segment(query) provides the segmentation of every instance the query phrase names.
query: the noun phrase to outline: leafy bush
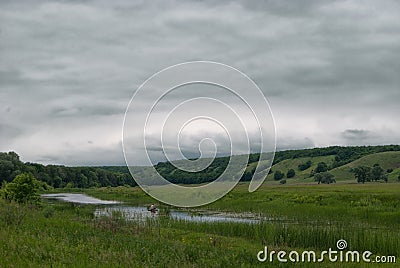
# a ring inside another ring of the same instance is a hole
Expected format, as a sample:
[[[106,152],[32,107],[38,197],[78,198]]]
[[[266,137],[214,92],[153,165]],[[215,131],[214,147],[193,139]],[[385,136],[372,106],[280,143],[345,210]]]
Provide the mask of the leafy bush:
[[[1,193],[3,198],[10,201],[14,201],[18,203],[37,203],[40,201],[40,197],[38,193],[38,190],[41,186],[40,182],[36,180],[32,174],[28,173],[22,173],[24,174],[17,175],[13,181],[9,183],[4,182],[2,188]]]
[[[295,176],[295,172],[294,169],[289,169],[286,175],[287,178],[293,178]]]
[[[303,171],[311,167],[312,163],[309,159],[307,162],[303,163],[298,165],[298,169],[301,171]]]
[[[324,162],[319,162],[315,170],[315,173],[320,173],[328,171],[328,167],[326,163]]]
[[[275,171],[274,174],[274,180],[280,180],[284,178],[285,174],[280,171]]]
[[[323,172],[321,173],[317,173],[315,176],[315,181],[319,182],[317,183],[319,184],[321,183],[328,184],[336,182],[334,175],[328,172]]]

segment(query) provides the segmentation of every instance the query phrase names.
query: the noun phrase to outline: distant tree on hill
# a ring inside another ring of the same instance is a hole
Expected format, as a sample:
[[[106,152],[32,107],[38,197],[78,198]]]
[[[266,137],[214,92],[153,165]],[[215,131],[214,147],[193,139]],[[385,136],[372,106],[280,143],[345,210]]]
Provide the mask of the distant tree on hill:
[[[320,172],[322,173],[317,173],[315,176],[315,181],[319,182],[317,183],[319,184],[321,183],[328,184],[336,182],[334,175],[328,172]]]
[[[307,162],[299,164],[298,167],[299,170],[302,171],[303,171],[311,167],[312,163],[309,159]]]
[[[387,180],[387,176],[385,175],[384,171],[380,166],[379,164],[375,164],[372,168],[370,172],[372,173],[370,175],[371,181]]]
[[[287,178],[293,178],[295,175],[295,170],[293,169],[289,169],[286,175]]]
[[[320,173],[328,171],[328,165],[324,162],[319,162],[315,170],[315,173]]]
[[[362,183],[364,183],[370,181],[370,176],[371,168],[366,166],[360,166],[358,167],[353,169],[354,175],[357,180],[357,182]]]
[[[285,174],[278,170],[274,172],[274,180],[280,180],[284,178]]]

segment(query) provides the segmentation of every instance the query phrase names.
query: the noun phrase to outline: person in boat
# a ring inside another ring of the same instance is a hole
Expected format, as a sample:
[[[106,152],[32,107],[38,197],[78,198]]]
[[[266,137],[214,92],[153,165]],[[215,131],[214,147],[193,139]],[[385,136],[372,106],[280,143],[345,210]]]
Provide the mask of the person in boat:
[[[152,213],[156,213],[157,210],[155,205],[153,204],[152,203],[148,210]]]

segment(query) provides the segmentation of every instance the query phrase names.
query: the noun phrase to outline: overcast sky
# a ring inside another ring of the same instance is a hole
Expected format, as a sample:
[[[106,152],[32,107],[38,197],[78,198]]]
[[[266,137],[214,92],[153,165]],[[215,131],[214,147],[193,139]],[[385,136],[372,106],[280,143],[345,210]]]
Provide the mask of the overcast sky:
[[[338,145],[400,144],[400,5],[398,1],[137,1],[11,1],[2,0],[0,4],[0,151],[16,151],[24,161],[72,165],[105,165],[124,164],[121,142],[122,121],[127,104],[138,86],[154,73],[168,66],[186,61],[207,60],[225,63],[241,70],[256,82],[268,99],[275,118],[278,149],[303,148]],[[137,165],[144,163],[138,158]]]

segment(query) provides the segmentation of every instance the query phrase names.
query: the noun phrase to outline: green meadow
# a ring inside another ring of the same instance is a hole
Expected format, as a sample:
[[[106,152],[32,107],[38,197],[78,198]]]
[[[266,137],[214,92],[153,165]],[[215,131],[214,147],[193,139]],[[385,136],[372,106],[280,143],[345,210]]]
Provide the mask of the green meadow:
[[[267,246],[269,250],[302,251],[313,250],[319,253],[330,248],[336,249],[336,242],[341,239],[347,240],[348,250],[370,251],[375,255],[400,257],[400,183],[387,183],[379,182],[360,184],[345,182],[327,185],[301,184],[279,185],[266,182],[257,192],[247,193],[248,183],[240,183],[234,190],[218,201],[200,208],[189,210],[190,213],[219,212],[227,212],[244,216],[250,213],[262,218],[261,222],[256,224],[229,222],[194,222],[172,219],[165,215],[148,219],[144,222],[126,220],[120,213],[114,213],[109,217],[94,217],[94,210],[100,206],[92,205],[80,205],[45,199],[40,205],[20,205],[0,200],[0,267],[266,267],[398,267],[398,259],[396,264],[328,262],[320,263],[280,263],[275,259],[274,263],[257,261],[257,253]],[[123,201],[125,205],[148,205],[154,201],[137,187],[125,187],[121,186],[87,189],[71,189],[67,192],[83,192],[102,199]],[[156,203],[164,215],[173,208]],[[67,190],[58,188],[58,193]]]

